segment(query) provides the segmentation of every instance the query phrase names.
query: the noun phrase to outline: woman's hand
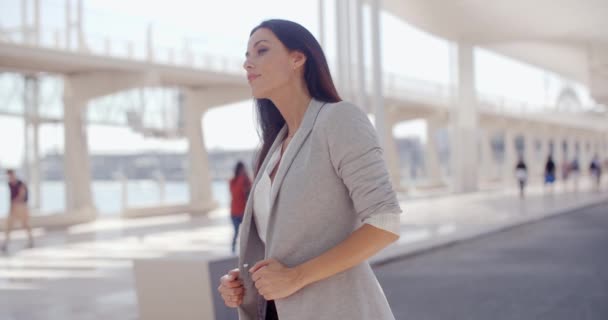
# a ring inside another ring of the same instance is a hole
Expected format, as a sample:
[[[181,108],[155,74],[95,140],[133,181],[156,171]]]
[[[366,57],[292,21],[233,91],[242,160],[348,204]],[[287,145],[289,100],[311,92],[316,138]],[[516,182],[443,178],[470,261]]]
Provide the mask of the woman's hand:
[[[289,268],[278,261],[274,259],[267,259],[257,263],[249,270],[252,274],[252,278],[259,293],[267,300],[272,300],[285,298],[300,290],[304,285],[300,271],[296,268]]]
[[[233,269],[225,275],[220,278],[220,285],[218,289],[224,301],[226,306],[230,307],[235,308],[242,304],[245,291],[242,283],[239,278],[240,274],[239,269]]]

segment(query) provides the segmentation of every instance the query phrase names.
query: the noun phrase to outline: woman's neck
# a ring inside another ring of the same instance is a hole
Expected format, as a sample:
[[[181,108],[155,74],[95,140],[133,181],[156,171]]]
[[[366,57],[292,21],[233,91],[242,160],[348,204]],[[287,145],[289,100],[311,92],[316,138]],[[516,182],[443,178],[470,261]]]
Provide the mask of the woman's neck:
[[[285,120],[288,127],[288,135],[293,136],[299,127],[312,98],[311,97],[305,85],[299,85],[286,89],[282,89],[281,92],[275,95],[270,99],[278,109]]]

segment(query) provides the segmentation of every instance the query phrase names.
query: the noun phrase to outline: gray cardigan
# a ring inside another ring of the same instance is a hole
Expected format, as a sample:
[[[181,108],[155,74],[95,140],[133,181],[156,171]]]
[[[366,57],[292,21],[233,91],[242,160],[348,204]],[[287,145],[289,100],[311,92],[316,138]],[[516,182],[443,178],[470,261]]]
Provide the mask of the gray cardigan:
[[[282,163],[274,179],[271,197],[271,206],[267,237],[267,246],[260,240],[253,216],[253,192],[249,195],[241,228],[239,267],[246,293],[242,304],[239,308],[239,320],[265,319],[266,300],[258,293],[248,271],[256,262],[268,258],[274,258],[289,267],[293,267],[322,254],[346,239],[352,232],[361,226],[363,220],[370,215],[387,213],[400,214],[401,210],[392,187],[375,130],[364,112],[348,102],[326,103],[313,99],[309,105],[301,124],[282,159]],[[362,319],[388,320],[394,318],[383,292],[368,263],[364,262],[350,269],[303,288],[289,297],[275,301],[280,320],[299,320],[306,319],[325,320],[346,319],[353,320]],[[279,133],[268,154],[279,148],[287,130],[286,125]],[[263,160],[260,172],[264,172],[270,157]],[[253,184],[254,189],[260,178],[259,173]]]

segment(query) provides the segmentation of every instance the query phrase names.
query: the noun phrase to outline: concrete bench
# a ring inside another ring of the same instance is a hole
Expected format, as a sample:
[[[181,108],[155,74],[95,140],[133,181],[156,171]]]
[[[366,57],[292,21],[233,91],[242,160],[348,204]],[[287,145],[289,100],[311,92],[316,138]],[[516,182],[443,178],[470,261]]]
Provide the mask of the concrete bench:
[[[195,258],[170,257],[158,259],[142,259],[134,260],[133,268],[138,306],[140,320],[234,320],[238,318],[236,310],[225,306],[217,290],[219,283],[219,278],[229,270],[237,266],[237,257]]]

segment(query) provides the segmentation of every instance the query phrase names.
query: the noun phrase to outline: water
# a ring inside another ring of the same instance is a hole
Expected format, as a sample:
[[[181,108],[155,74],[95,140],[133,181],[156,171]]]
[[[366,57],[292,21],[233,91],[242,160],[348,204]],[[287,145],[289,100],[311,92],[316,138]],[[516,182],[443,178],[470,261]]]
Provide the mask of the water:
[[[118,215],[122,209],[122,184],[118,181],[94,181],[92,185],[93,201],[100,215]],[[128,196],[128,207],[141,207],[161,205],[160,196],[160,189],[156,181],[146,180],[138,180],[127,182]],[[34,214],[45,215],[65,211],[65,184],[61,181],[46,181],[42,183],[41,200],[41,211]],[[187,182],[165,182],[165,201],[161,204],[182,204],[187,203],[189,196]],[[229,205],[230,197],[227,181],[212,181],[212,188],[213,196],[220,206],[225,207]],[[0,218],[7,215],[9,204],[9,193],[7,184],[3,182],[0,186]]]

